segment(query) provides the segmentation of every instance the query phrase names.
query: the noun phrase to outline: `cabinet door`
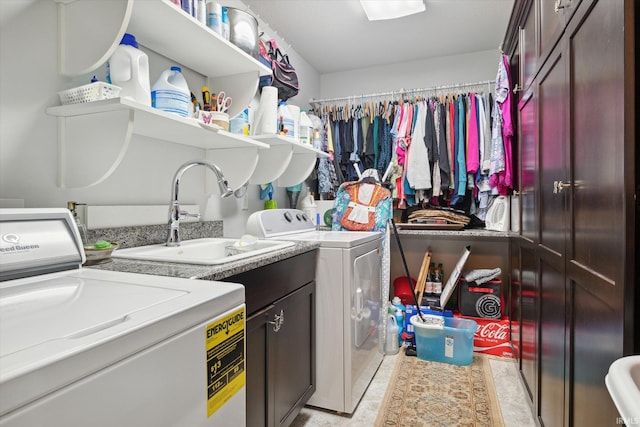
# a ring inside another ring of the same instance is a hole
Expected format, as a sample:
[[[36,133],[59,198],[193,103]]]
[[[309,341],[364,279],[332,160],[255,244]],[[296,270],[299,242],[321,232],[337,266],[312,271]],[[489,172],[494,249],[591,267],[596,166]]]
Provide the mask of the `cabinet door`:
[[[624,33],[634,29],[624,25],[624,2],[602,0],[592,3],[583,0],[567,29],[570,45],[571,113],[573,179],[568,193],[572,218],[571,243],[568,253],[567,272],[573,286],[573,392],[572,411],[574,425],[613,425],[617,415],[603,381],[611,362],[623,355],[624,342],[625,286],[634,286],[624,281],[626,249],[632,247],[626,234],[625,201],[625,181],[625,93],[624,89],[625,73]]]
[[[294,419],[315,390],[315,309],[314,294],[315,282],[311,282],[275,303],[271,321],[277,324],[272,327],[268,328],[268,345],[270,349],[269,353],[273,358],[273,387],[268,387],[273,397],[273,412],[274,426],[288,426]]]
[[[247,403],[246,417],[247,421],[247,427],[262,427],[274,425],[268,421],[268,405],[269,397],[267,389],[267,378],[269,370],[268,364],[269,360],[267,352],[267,338],[269,334],[268,329],[271,326],[267,323],[272,316],[273,306],[268,307],[256,313],[247,319],[246,331],[247,335],[246,346],[246,355],[247,373],[246,377]]]
[[[565,262],[566,240],[568,235],[567,192],[563,184],[568,183],[569,173],[568,157],[569,141],[567,128],[568,104],[567,100],[568,90],[565,44],[562,40],[550,55],[538,76],[539,153],[540,195],[540,243],[539,247],[540,325],[539,346],[540,350],[539,371],[539,416],[544,426],[562,426],[565,422],[565,416],[568,412],[565,405],[565,388],[569,380],[565,368],[568,340],[566,336],[568,332],[566,319],[567,303],[565,284]]]
[[[519,104],[519,118],[520,128],[519,139],[521,146],[520,178],[521,192],[521,234],[529,240],[537,242],[539,237],[539,227],[537,211],[538,150],[537,104],[537,100],[535,96],[535,88],[530,88],[524,95]]]
[[[514,352],[514,356],[518,361],[520,367],[522,353],[521,348],[522,302],[521,270],[520,259],[520,250],[519,239],[512,239],[510,246],[509,262],[511,274],[510,273],[511,287],[510,294],[509,315],[511,320],[510,324],[511,342]]]
[[[538,343],[539,307],[540,295],[538,285],[538,266],[537,259],[533,245],[523,241],[523,245],[520,252],[521,262],[521,303],[522,309],[521,338],[522,345],[521,350],[521,372],[530,397],[537,408],[538,382]]]
[[[539,415],[542,425],[549,426],[565,426],[565,411],[568,419],[568,409],[565,405],[565,397],[568,392],[569,379],[567,373],[567,365],[568,345],[566,322],[567,311],[565,285],[564,257],[549,251],[541,250],[539,262],[540,303],[540,324],[539,343],[540,353],[539,367],[540,371],[539,384]]]
[[[565,186],[569,184],[569,169],[568,160],[569,140],[566,125],[568,110],[567,98],[568,94],[568,85],[565,55],[562,42],[552,54],[541,71],[538,78],[539,156],[538,169],[540,186],[539,191],[540,245],[559,256],[564,256],[567,233],[566,192]]]
[[[520,56],[520,81],[524,88],[528,88],[532,82],[537,68],[538,50],[536,20],[536,7],[535,2],[529,2],[530,4],[524,21],[521,27],[519,40]]]
[[[540,25],[539,24],[540,32],[539,39],[540,57],[544,60],[551,51],[562,33],[565,23],[565,6],[562,0],[538,0],[539,7]]]

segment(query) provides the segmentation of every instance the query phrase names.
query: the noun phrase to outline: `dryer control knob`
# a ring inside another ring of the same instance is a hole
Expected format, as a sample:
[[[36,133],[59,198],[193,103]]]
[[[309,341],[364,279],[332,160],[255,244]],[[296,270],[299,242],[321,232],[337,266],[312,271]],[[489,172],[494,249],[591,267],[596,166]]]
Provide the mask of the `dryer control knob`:
[[[292,216],[290,212],[286,211],[284,214],[284,218],[285,218],[287,222],[291,222],[292,220]]]

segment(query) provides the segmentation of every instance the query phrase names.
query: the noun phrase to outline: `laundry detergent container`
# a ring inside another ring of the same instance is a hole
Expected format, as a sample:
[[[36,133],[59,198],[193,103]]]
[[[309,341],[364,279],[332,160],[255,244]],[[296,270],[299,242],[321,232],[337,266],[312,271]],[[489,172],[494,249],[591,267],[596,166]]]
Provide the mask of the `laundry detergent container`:
[[[414,327],[417,353],[417,357],[422,360],[441,362],[462,366],[471,364],[473,360],[473,338],[478,326],[474,320],[449,317],[440,317],[444,320],[444,325],[437,325],[422,321],[416,314],[410,318],[411,323]]]

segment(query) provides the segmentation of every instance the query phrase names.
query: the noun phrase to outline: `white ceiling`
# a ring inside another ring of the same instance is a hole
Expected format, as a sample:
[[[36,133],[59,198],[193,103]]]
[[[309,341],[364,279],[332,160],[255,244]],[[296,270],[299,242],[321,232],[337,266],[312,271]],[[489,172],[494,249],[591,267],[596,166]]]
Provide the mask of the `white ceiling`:
[[[504,37],[514,0],[425,0],[426,12],[394,20],[368,22],[358,0],[243,0],[250,12],[263,20],[318,72],[322,74],[436,57],[456,55],[498,48]]]

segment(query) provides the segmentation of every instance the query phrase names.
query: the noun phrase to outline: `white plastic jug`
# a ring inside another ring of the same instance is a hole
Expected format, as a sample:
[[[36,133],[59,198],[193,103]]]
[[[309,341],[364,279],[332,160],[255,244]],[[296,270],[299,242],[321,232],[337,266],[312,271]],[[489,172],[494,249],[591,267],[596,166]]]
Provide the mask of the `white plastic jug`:
[[[278,108],[278,119],[279,131],[285,131],[285,137],[295,138],[295,133],[294,120],[285,102],[281,102]]]
[[[399,329],[396,320],[395,316],[392,314],[388,314],[387,319],[387,327],[385,341],[385,349],[384,353],[387,355],[393,355],[399,353],[399,344],[398,339]]]
[[[125,33],[120,44],[108,61],[107,66],[107,82],[118,86],[122,88],[119,96],[131,98],[140,103],[149,106],[151,102],[149,74],[149,62],[147,54],[138,49],[138,44],[133,34]]]
[[[313,124],[309,118],[304,110],[300,112],[299,131],[299,139],[301,143],[306,144],[313,145],[313,133],[314,129]]]
[[[152,107],[184,117],[189,117],[191,110],[191,102],[190,91],[187,83],[181,72],[180,67],[173,66],[168,70],[163,71],[154,85],[153,84],[151,95]]]
[[[301,201],[301,209],[314,224],[316,223],[317,206],[314,199],[313,195],[310,193],[307,187],[307,194]]]

